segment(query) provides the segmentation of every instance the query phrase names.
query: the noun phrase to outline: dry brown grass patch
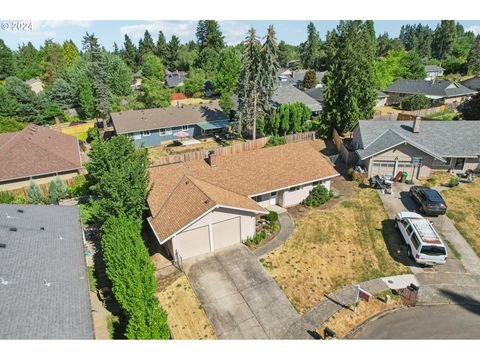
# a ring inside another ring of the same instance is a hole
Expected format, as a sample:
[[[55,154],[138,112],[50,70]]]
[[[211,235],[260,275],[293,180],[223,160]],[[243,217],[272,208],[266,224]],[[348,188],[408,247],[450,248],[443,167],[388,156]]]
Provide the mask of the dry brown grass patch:
[[[186,277],[182,275],[170,285],[158,293],[159,301],[163,308],[167,311],[168,315],[167,321],[174,339],[181,340],[216,339],[214,330],[208,319]]]
[[[358,190],[353,198],[329,210],[314,210],[304,218],[296,221],[296,229],[290,239],[281,246],[261,260],[264,265],[299,312],[304,313],[320,301],[325,294],[329,294],[347,285],[379,277],[411,272],[407,267],[395,261],[389,254],[382,232],[382,221],[388,218],[377,193],[371,189]]]
[[[323,330],[327,327],[335,331],[337,338],[341,339],[348,335],[352,331],[367,320],[387,310],[403,306],[399,296],[393,296],[391,300],[387,304],[373,296],[369,302],[360,301],[355,312],[353,309],[345,308],[340,310],[321,326],[316,331],[323,336]]]
[[[458,187],[446,190],[442,192],[442,196],[445,200],[448,206],[447,215],[453,222],[456,227],[463,236],[470,244],[477,255],[480,256],[480,179],[477,179],[475,183],[466,184],[462,184]]]

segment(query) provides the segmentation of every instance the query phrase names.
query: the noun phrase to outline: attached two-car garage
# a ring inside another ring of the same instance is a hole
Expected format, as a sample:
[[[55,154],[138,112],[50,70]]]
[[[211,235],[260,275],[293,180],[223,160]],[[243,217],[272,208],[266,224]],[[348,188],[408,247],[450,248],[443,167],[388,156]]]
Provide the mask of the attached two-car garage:
[[[241,216],[237,216],[229,219],[201,226],[188,230],[182,232],[175,237],[174,242],[174,247],[177,251],[179,256],[184,259],[208,253],[232,245],[237,244],[241,242]]]

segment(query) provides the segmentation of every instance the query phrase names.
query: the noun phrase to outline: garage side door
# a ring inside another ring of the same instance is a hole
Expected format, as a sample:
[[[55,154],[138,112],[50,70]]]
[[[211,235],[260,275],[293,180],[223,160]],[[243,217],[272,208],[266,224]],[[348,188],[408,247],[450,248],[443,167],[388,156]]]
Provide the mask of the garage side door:
[[[236,217],[231,219],[216,223],[212,224],[213,245],[213,249],[216,250],[232,245],[237,244],[241,242],[240,223],[240,217]]]
[[[196,256],[210,252],[209,233],[208,225],[199,228],[183,232],[177,236],[177,248],[179,253],[183,260],[191,257]]]

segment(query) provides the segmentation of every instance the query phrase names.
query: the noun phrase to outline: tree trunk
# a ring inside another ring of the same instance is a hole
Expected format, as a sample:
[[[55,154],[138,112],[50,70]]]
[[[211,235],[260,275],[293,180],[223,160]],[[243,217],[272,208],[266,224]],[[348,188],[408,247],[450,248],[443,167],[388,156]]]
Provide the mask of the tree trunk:
[[[255,88],[254,92],[254,96],[253,113],[253,125],[252,134],[253,140],[256,140],[256,130],[257,112],[257,89]]]

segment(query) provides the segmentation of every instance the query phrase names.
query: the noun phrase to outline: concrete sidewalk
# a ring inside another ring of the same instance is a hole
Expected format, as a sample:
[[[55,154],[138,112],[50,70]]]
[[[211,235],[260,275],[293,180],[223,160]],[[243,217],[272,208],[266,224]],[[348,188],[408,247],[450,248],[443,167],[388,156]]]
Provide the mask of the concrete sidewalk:
[[[293,232],[295,228],[294,222],[288,212],[282,212],[284,213],[279,213],[278,217],[280,225],[280,230],[276,237],[272,240],[267,243],[263,246],[253,251],[253,254],[257,256],[257,257],[261,257],[269,253],[274,250],[285,242],[290,237]]]

